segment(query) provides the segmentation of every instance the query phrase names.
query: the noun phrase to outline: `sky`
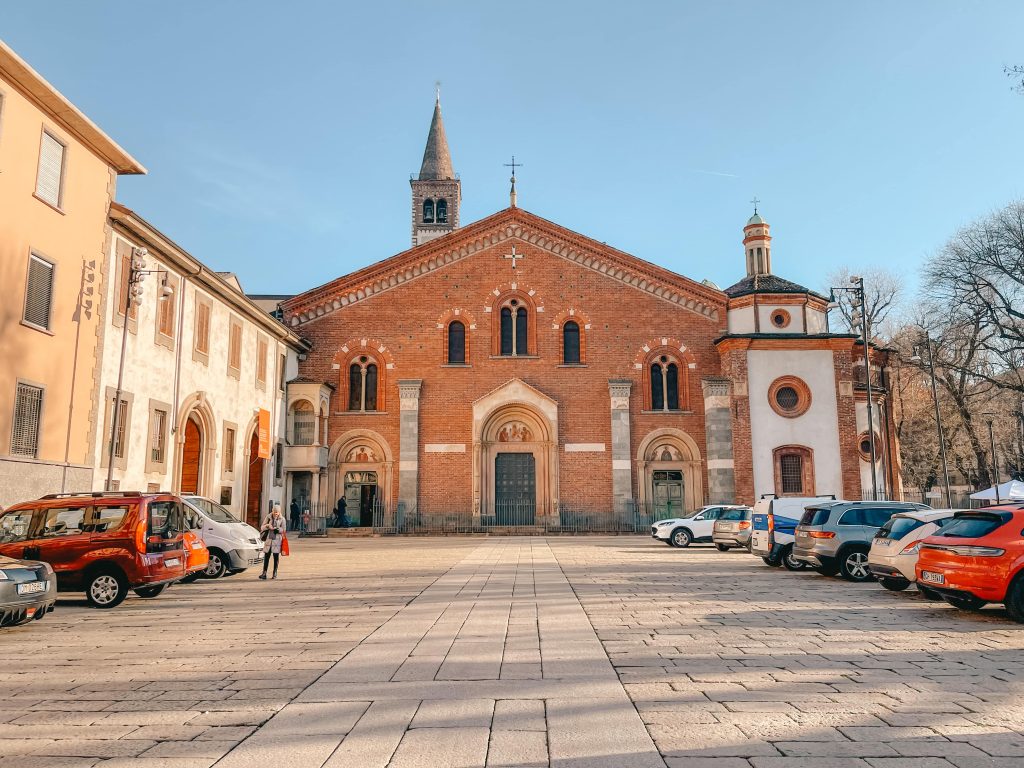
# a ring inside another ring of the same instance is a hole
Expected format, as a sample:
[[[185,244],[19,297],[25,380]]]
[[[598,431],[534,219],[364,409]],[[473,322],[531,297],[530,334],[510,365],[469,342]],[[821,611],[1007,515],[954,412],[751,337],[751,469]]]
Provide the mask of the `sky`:
[[[119,178],[117,197],[214,270],[235,272],[248,293],[296,293],[405,250],[411,245],[409,175],[419,170],[438,81],[452,159],[463,185],[463,226],[508,206],[508,161],[516,155],[519,207],[679,273],[726,287],[744,276],[742,229],[756,196],[773,232],[773,272],[822,291],[833,268],[883,266],[900,274],[912,291],[922,263],[960,227],[1024,195],[1024,96],[1013,92],[1002,67],[1024,63],[1024,3],[1013,1],[747,2],[467,1],[370,3],[240,0],[0,2],[0,37],[150,170],[147,176]]]

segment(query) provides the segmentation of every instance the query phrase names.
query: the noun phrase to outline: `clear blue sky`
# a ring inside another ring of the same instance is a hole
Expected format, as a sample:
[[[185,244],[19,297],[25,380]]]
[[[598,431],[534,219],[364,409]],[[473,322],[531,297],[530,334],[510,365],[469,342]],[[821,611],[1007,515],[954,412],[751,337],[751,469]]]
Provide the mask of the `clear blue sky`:
[[[47,3],[4,3],[0,31],[5,41],[149,168],[149,176],[121,178],[118,197],[212,267],[236,272],[249,292],[298,292],[409,247],[409,174],[418,170],[432,109],[435,80],[442,80],[442,104],[454,164],[463,181],[463,224],[507,206],[508,156],[521,160],[519,204],[536,214],[687,275],[728,285],[743,276],[741,231],[755,193],[774,232],[774,272],[819,289],[834,265],[886,265],[915,280],[921,261],[961,225],[1024,194],[1024,96],[1012,93],[1002,65],[1024,63],[1024,2],[749,2],[401,2],[371,3],[178,0],[174,3],[60,0]]]

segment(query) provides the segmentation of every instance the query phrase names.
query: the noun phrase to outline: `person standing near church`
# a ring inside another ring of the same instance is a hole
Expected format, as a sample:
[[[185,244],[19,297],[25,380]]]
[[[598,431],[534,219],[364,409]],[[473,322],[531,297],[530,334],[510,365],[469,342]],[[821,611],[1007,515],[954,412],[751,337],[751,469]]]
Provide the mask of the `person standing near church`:
[[[295,531],[299,529],[300,523],[300,509],[297,500],[293,498],[291,502],[290,507],[291,530]]]
[[[282,514],[280,505],[275,504],[270,515],[266,519],[261,529],[261,537],[264,541],[264,561],[262,574],[258,578],[266,581],[270,559],[273,554],[274,566],[272,580],[277,578],[280,557],[283,549],[287,552],[286,533],[287,524]]]

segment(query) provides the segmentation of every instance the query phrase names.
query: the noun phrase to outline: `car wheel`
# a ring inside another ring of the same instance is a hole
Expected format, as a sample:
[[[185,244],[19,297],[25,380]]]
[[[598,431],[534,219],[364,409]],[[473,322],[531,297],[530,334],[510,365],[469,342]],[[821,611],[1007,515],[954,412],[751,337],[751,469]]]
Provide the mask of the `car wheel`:
[[[870,581],[874,578],[869,569],[868,564],[868,553],[863,549],[853,549],[846,552],[841,559],[840,566],[840,573],[844,579],[857,583]]]
[[[681,548],[686,548],[692,543],[692,535],[686,528],[678,528],[672,532],[670,539],[673,546]]]
[[[894,578],[883,578],[878,579],[881,586],[887,590],[896,592],[906,590],[909,586],[910,582],[904,579]]]
[[[780,559],[768,557],[762,557],[763,562],[767,565],[771,567],[779,567],[783,564]]]
[[[1004,602],[1007,612],[1012,619],[1017,622],[1024,623],[1024,578],[1017,578],[1011,585],[1008,591]]]
[[[783,550],[781,557],[781,561],[784,567],[790,571],[797,571],[805,569],[808,565],[806,562],[796,559],[793,553],[793,548],[791,544]]]
[[[718,551],[721,552],[726,552],[730,550],[730,546],[723,544],[716,544],[715,546]]]
[[[942,598],[941,594],[930,588],[923,586],[918,582],[917,588],[920,595],[925,599],[931,601],[941,601]]]
[[[984,601],[972,595],[944,595],[941,596],[947,603],[961,610],[973,611],[979,609],[985,605]]]
[[[167,585],[165,584],[158,585],[146,587],[141,587],[134,590],[137,596],[148,599],[157,597],[166,589]]]
[[[88,577],[86,583],[86,593],[87,601],[94,607],[104,609],[116,607],[126,598],[128,591],[128,586],[124,576],[117,572],[109,570],[95,572]]]
[[[223,556],[219,550],[211,549],[209,553],[209,560],[207,568],[200,574],[207,579],[218,579],[225,575],[227,571],[227,565]]]

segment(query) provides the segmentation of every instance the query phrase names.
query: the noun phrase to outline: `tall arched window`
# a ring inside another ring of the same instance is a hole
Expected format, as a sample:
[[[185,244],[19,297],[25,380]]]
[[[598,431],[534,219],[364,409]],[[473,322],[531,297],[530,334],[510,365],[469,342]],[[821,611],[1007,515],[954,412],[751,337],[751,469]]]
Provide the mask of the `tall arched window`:
[[[514,330],[513,332],[512,311],[511,307],[502,307],[500,314],[500,354],[503,356],[512,356],[514,347],[513,340]]]
[[[349,369],[349,396],[348,411],[377,411],[378,369],[376,363],[364,355],[352,362]]]
[[[437,201],[436,206],[436,223],[447,223],[448,219],[447,206],[446,200],[442,198]]]
[[[494,313],[498,317],[492,324],[492,355],[505,356],[528,356],[536,354],[536,346],[535,329],[531,326],[535,320],[531,315],[535,310],[532,301],[525,295],[513,295],[499,298],[494,305]]]
[[[423,223],[433,223],[435,214],[434,203],[432,199],[426,199],[423,203]]]
[[[674,360],[665,355],[660,355],[650,367],[651,403],[652,410],[672,411],[680,409],[679,364]]]
[[[528,355],[528,314],[525,307],[520,306],[516,311],[515,334],[515,355]]]
[[[581,361],[580,346],[580,331],[579,324],[574,321],[567,321],[563,326],[563,364],[569,365],[574,364],[579,364]]]
[[[466,364],[465,328],[465,325],[459,321],[452,321],[448,326],[447,351],[447,364]]]
[[[815,492],[813,453],[808,447],[796,445],[789,445],[776,448],[773,452],[775,475],[776,496],[813,496]]]
[[[304,399],[292,404],[291,415],[291,445],[312,445],[316,443],[317,433],[317,424],[316,415],[312,404]]]

